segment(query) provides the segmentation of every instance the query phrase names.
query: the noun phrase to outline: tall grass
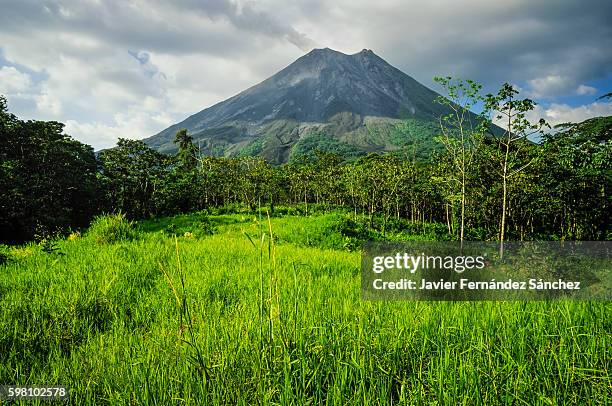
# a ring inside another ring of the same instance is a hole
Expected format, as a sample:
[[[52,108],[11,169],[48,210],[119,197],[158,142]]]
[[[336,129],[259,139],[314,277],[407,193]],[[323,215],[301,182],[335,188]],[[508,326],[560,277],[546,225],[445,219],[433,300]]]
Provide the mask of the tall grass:
[[[102,215],[95,218],[92,223],[87,233],[89,237],[94,239],[99,244],[109,244],[131,239],[135,236],[134,229],[134,223],[126,218],[125,214],[121,213],[115,213],[117,214]]]
[[[326,248],[325,237],[315,231],[327,232],[328,217],[255,218],[246,214],[209,216],[217,231],[214,235],[192,238],[164,233],[167,222],[178,222],[187,229],[200,220],[188,216],[143,224],[130,238],[117,238],[100,245],[95,237],[55,241],[63,255],[43,252],[37,244],[6,250],[9,260],[0,267],[0,384],[69,385],[71,404],[355,404],[607,404],[612,386],[610,378],[611,304],[604,302],[479,302],[452,303],[406,302],[363,302],[360,297],[359,252]]]

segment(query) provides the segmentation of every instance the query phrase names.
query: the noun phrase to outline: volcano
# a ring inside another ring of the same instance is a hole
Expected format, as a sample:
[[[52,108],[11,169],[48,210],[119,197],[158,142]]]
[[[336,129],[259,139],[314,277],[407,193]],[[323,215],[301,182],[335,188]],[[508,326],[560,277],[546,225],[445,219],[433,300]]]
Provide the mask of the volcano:
[[[145,140],[148,145],[162,152],[173,153],[177,148],[173,141],[177,131],[185,127],[204,154],[230,156],[259,155],[276,164],[286,162],[298,155],[305,154],[317,149],[338,153],[349,157],[374,152],[388,152],[411,146],[421,154],[427,154],[434,146],[433,136],[438,130],[439,117],[449,113],[448,108],[436,102],[438,94],[396,68],[368,49],[349,55],[327,48],[313,50],[262,82],[199,112]]]

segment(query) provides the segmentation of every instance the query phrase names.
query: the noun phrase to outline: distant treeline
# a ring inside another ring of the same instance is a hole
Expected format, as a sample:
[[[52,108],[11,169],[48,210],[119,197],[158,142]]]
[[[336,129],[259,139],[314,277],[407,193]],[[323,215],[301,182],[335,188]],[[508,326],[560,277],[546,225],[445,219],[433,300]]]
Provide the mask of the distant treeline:
[[[158,153],[141,141],[120,139],[117,146],[95,155],[93,149],[63,134],[63,124],[55,122],[23,121],[7,112],[6,99],[0,97],[0,238],[6,242],[17,242],[85,226],[96,214],[120,211],[135,219],[197,211],[232,204],[242,205],[253,210],[264,207],[272,214],[279,205],[300,205],[307,215],[310,205],[349,208],[352,213],[382,220],[383,224],[391,218],[402,218],[417,222],[437,222],[443,224],[450,235],[460,238],[462,219],[465,227],[464,239],[498,240],[503,219],[505,239],[572,239],[595,240],[610,239],[611,132],[612,117],[604,117],[564,126],[536,143],[523,139],[510,143],[500,142],[501,137],[485,136],[475,143],[471,128],[469,148],[466,138],[454,144],[440,137],[445,149],[426,160],[417,159],[414,151],[408,149],[391,155],[369,155],[350,162],[337,155],[322,152],[288,164],[273,166],[256,157],[231,158],[202,156],[184,129],[175,136],[179,151],[174,157]],[[459,139],[467,134],[454,131],[451,139]],[[514,171],[508,171],[509,161]]]

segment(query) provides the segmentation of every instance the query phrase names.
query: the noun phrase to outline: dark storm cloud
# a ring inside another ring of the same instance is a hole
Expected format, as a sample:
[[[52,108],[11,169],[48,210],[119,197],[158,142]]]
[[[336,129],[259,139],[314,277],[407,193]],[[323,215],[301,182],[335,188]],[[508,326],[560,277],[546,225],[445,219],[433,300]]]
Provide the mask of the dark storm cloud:
[[[612,14],[612,2],[595,0],[577,1],[556,1],[462,2],[463,7],[439,7],[441,2],[430,2],[419,5],[398,5],[398,9],[384,11],[370,18],[371,45],[398,65],[421,80],[430,82],[433,74],[447,74],[473,78],[494,86],[503,81],[529,84],[540,97],[557,96],[574,90],[583,82],[606,76],[612,72]],[[561,77],[563,85],[555,85],[554,80],[545,80],[549,77]],[[404,17],[394,19],[395,13]],[[395,28],[384,30],[384,26]]]
[[[0,17],[0,30],[27,35],[33,31],[48,32],[50,36],[55,32],[61,31],[98,38],[123,46],[160,52],[175,53],[209,53],[228,56],[249,50],[251,44],[238,32],[208,29],[206,20],[225,20],[239,30],[262,35],[278,40],[285,40],[304,51],[312,49],[316,44],[303,33],[248,4],[242,5],[225,0],[194,1],[190,0],[173,2],[156,1],[131,3],[124,1],[112,0],[97,2],[75,1],[49,1],[24,0],[11,2],[10,7],[4,7]],[[195,22],[181,21],[184,16],[195,13],[205,18]]]
[[[303,51],[308,51],[316,46],[316,43],[305,34],[299,32],[288,24],[282,22],[271,14],[263,12],[254,8],[251,3],[240,4],[227,0],[208,0],[204,1],[190,0],[185,0],[174,3],[180,5],[188,10],[196,10],[203,14],[213,18],[227,18],[236,28],[248,31],[285,39],[296,46]]]
[[[210,29],[204,24],[182,25],[178,15],[174,16],[171,7],[168,14],[163,11],[169,6],[160,6],[159,13],[154,12],[143,5],[136,6],[124,1],[103,1],[98,3],[79,1],[41,1],[24,0],[13,2],[0,13],[0,31],[26,36],[38,33],[49,36],[62,32],[78,36],[84,36],[97,39],[117,46],[178,54],[200,52],[229,56],[248,49],[248,44],[236,33]]]

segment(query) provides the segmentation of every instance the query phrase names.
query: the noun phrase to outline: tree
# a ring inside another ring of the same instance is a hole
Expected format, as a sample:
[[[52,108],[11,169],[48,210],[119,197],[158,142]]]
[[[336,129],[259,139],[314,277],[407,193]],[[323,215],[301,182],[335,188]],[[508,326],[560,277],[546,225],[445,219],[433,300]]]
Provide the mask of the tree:
[[[486,129],[484,116],[475,116],[470,110],[484,100],[480,93],[482,85],[470,80],[453,79],[449,77],[435,77],[435,81],[442,85],[448,97],[440,97],[436,100],[449,109],[450,113],[440,118],[440,128],[443,135],[438,138],[443,144],[450,158],[453,170],[450,174],[453,180],[459,187],[460,213],[460,233],[461,251],[465,238],[465,227],[468,175],[469,170],[479,145],[483,138]]]
[[[610,239],[610,193],[612,186],[612,116],[588,119],[584,122],[557,126],[558,131],[545,135],[541,153],[540,183],[545,193],[540,193],[539,198],[533,204],[542,219],[541,229],[547,234],[556,234],[563,239],[576,239],[601,240]]]
[[[186,129],[181,129],[177,131],[174,142],[179,147],[177,155],[178,162],[181,167],[186,170],[194,170],[197,164],[198,152],[199,152],[197,146],[193,142],[193,138],[188,134]]]
[[[178,145],[178,151],[169,167],[160,191],[161,196],[159,209],[165,214],[184,213],[202,209],[204,203],[203,194],[200,188],[201,184],[198,180],[198,158],[199,150],[193,143],[193,139],[188,134],[186,129],[180,129],[176,134],[174,143]]]
[[[98,209],[98,188],[96,176],[96,161],[92,148],[73,139],[63,132],[63,124],[57,122],[31,121],[23,121],[8,112],[6,99],[0,96],[0,190],[0,240],[18,242],[33,238],[37,235],[44,236],[73,227],[85,226]]]
[[[541,118],[537,125],[531,124],[525,115],[535,108],[536,103],[529,99],[515,99],[519,92],[509,84],[505,82],[496,95],[488,94],[485,99],[485,108],[493,113],[496,119],[502,121],[506,127],[503,135],[497,138],[503,155],[500,157],[502,185],[502,197],[501,218],[499,230],[500,250],[500,257],[503,257],[506,232],[506,222],[508,195],[508,180],[517,175],[534,161],[523,163],[519,158],[521,143],[526,143],[528,137],[537,133],[541,133],[547,123]]]
[[[116,147],[102,151],[99,156],[101,167],[101,180],[105,186],[107,198],[113,211],[122,211],[135,218],[142,218],[157,214],[160,204],[158,200],[162,186],[166,181],[165,177],[169,164],[168,157],[150,148],[142,140],[132,140],[120,138]]]

